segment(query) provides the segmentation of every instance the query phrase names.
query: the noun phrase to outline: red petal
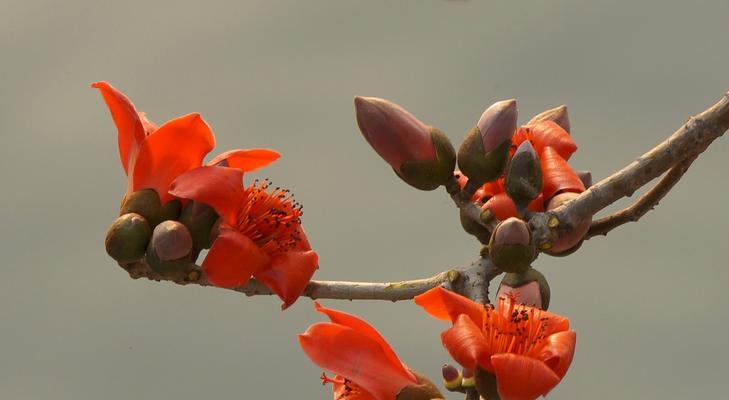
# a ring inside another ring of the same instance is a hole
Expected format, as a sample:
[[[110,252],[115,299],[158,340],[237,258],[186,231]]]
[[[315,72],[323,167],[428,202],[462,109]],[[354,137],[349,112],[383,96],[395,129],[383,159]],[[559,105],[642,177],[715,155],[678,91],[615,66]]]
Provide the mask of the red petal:
[[[271,262],[268,255],[256,246],[254,242],[246,236],[232,229],[221,226],[221,230],[204,260],[202,266],[206,273],[209,281],[216,286],[226,288],[235,288],[245,285],[253,274],[265,267]]]
[[[389,344],[376,329],[363,320],[353,315],[343,312],[323,307],[317,302],[315,302],[315,309],[320,312],[328,316],[333,323],[349,327],[369,337],[378,343],[386,356],[393,367],[398,367],[402,368],[403,374],[407,375],[413,380],[417,380],[403,364]]]
[[[220,166],[240,169],[246,172],[250,172],[266,166],[280,158],[280,154],[272,150],[266,149],[238,149],[225,152],[212,159],[207,165],[210,166]]]
[[[280,253],[272,256],[270,265],[266,268],[254,274],[255,278],[262,282],[278,295],[284,303],[282,309],[287,308],[297,300],[306,287],[318,266],[318,256],[313,250],[307,251],[292,251]]]
[[[204,156],[213,149],[215,143],[213,135],[208,126],[199,115],[193,113],[167,122],[145,139],[140,148],[136,161],[131,169],[130,192],[148,188],[156,189],[163,205],[173,197],[168,193],[171,183],[180,175],[188,171],[201,166]]]
[[[489,361],[490,355],[487,343],[483,335],[481,328],[474,323],[467,315],[461,313],[458,317],[453,326],[441,334],[442,343],[454,360],[464,367],[473,370],[478,365],[488,370],[492,369]]]
[[[139,112],[138,115],[144,129],[145,135],[149,135],[151,134],[158,129],[158,126],[152,121],[147,118],[146,113],[142,112]]]
[[[132,102],[123,94],[108,83],[103,81],[94,83],[91,86],[100,90],[104,100],[110,111],[115,124],[118,130],[118,146],[122,165],[127,175],[130,175],[130,166],[131,162],[135,157],[140,145],[145,140],[145,132],[142,123]]]
[[[234,168],[216,167],[200,167],[186,173],[175,179],[170,188],[169,193],[177,197],[194,200],[208,205],[214,209],[226,223],[232,226],[237,225],[240,206],[246,195],[243,185],[243,171]]]
[[[570,330],[556,333],[545,338],[541,344],[531,350],[528,355],[529,356],[545,363],[560,379],[564,377],[573,359],[575,350],[576,336],[575,331]]]
[[[464,314],[468,316],[477,326],[481,327],[483,323],[484,307],[480,304],[473,301],[465,297],[440,287],[436,287],[414,298],[414,302],[418,305],[424,308],[427,313],[438,319],[448,321],[455,323],[459,315]]]
[[[585,190],[584,184],[557,150],[551,147],[545,147],[540,157],[544,180],[543,197],[548,200],[554,195],[562,191],[575,192],[579,193]]]
[[[502,221],[512,217],[519,217],[514,202],[509,198],[507,194],[502,192],[495,195],[488,200],[482,207],[482,209],[490,209],[496,218]]]
[[[532,142],[540,157],[545,147],[553,147],[566,161],[577,149],[577,145],[567,131],[566,131],[556,123],[552,121],[542,121],[532,125],[527,126],[527,136]]]
[[[525,356],[518,355],[511,353],[504,353],[491,356],[491,361],[497,382],[497,388],[502,400],[533,400],[547,393],[559,383],[560,379],[553,371],[542,362]]]
[[[404,374],[401,367],[393,365],[382,349],[379,343],[370,337],[347,326],[329,323],[318,323],[313,325],[304,333],[298,336],[299,342],[303,350],[314,363],[322,368],[333,372],[349,379],[371,394],[378,400],[394,400],[402,388],[417,383],[408,374]]]

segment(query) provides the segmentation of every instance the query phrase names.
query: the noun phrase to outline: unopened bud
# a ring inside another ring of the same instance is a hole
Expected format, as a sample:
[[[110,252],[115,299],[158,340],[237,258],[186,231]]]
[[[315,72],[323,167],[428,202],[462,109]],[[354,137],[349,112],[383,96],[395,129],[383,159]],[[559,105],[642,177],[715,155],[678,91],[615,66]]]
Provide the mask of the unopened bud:
[[[516,102],[514,99],[497,102],[484,111],[476,126],[466,135],[458,151],[458,165],[460,169],[470,180],[479,185],[496,179],[502,174],[506,166],[512,137],[516,129],[517,109]]]
[[[193,201],[189,201],[182,212],[178,220],[187,227],[192,237],[194,246],[197,250],[210,248],[212,244],[211,236],[213,227],[219,219],[218,215],[212,208],[205,204]]]
[[[475,387],[476,383],[475,382],[474,371],[467,368],[464,368],[462,374],[462,379],[461,386],[465,388],[471,388]]]
[[[508,218],[497,225],[491,236],[489,244],[489,254],[491,259],[495,265],[505,272],[518,272],[526,270],[534,259],[536,255],[535,247],[532,241],[531,232],[527,223],[517,218]]]
[[[489,230],[482,225],[472,219],[464,207],[459,210],[461,224],[463,229],[468,233],[476,237],[481,243],[486,244],[490,241],[490,234]]]
[[[505,190],[507,194],[514,202],[519,212],[523,212],[529,204],[541,194],[543,186],[543,180],[540,159],[531,143],[527,140],[522,143],[517,149],[509,164],[505,179]]]
[[[586,189],[592,186],[592,176],[590,171],[576,171],[577,176],[579,177],[583,184],[585,188]]]
[[[164,221],[157,226],[154,230],[147,250],[146,259],[147,263],[153,271],[163,275],[169,275],[179,272],[185,272],[192,266],[191,257],[193,246],[192,238],[189,231],[182,223],[175,221]]]
[[[160,211],[161,221],[172,220],[177,220],[180,215],[182,207],[182,203],[177,199],[173,199],[162,206]]]
[[[576,226],[567,234],[555,242],[549,250],[545,251],[547,254],[554,255],[567,255],[563,253],[578,249],[581,243],[583,238],[588,231],[592,222],[590,217]],[[571,192],[564,192],[553,197],[549,202],[547,206],[547,210],[552,210],[579,196],[579,193]]]
[[[136,261],[142,258],[149,242],[151,237],[152,231],[148,223],[141,215],[134,213],[128,213],[117,218],[107,231],[105,242],[106,251],[112,258],[121,263],[127,263]]]
[[[451,180],[456,161],[455,150],[447,137],[439,130],[423,123],[399,105],[384,99],[358,96],[355,100],[356,117],[359,128],[366,140],[373,148],[393,169],[399,177],[412,186],[422,190],[433,190]]]
[[[547,310],[550,300],[550,288],[545,277],[538,271],[531,268],[519,273],[506,273],[498,289],[497,298],[513,298],[519,304],[523,304]]]
[[[152,229],[154,227],[161,221],[161,208],[162,208],[159,195],[154,189],[143,189],[126,195],[122,203],[120,210],[120,215],[131,213],[135,213],[140,215],[146,219]]]
[[[570,131],[570,124],[566,105],[561,105],[561,106],[551,109],[545,111],[537,115],[530,120],[527,125],[535,124],[539,122],[546,121],[552,121],[556,123],[566,131],[569,133]]]
[[[442,374],[445,388],[450,391],[455,391],[461,388],[462,380],[462,374],[458,369],[451,365],[446,363],[442,367]]]
[[[425,376],[411,369],[410,372],[417,378],[417,384],[404,387],[396,396],[396,400],[422,400],[443,399],[444,397],[433,382]]]

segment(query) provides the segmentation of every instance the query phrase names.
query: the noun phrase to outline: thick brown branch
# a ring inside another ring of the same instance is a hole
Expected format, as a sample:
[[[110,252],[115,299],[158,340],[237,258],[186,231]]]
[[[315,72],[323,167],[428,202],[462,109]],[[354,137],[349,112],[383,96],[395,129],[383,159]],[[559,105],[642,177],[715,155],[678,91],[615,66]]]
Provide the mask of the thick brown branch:
[[[587,239],[599,235],[607,235],[607,233],[621,225],[631,222],[636,222],[649,211],[655,208],[661,199],[666,196],[671,189],[675,186],[696,158],[695,156],[681,162],[670,169],[652,189],[644,194],[639,200],[629,207],[613,214],[595,221],[591,225],[589,230],[585,237]]]
[[[623,197],[629,197],[638,189],[683,160],[697,157],[716,139],[729,129],[729,92],[721,100],[705,111],[692,118],[670,137],[616,173],[592,186],[578,197],[562,206],[548,212],[535,214],[530,221],[536,240],[543,248],[547,248],[559,238],[569,232],[581,222]]]

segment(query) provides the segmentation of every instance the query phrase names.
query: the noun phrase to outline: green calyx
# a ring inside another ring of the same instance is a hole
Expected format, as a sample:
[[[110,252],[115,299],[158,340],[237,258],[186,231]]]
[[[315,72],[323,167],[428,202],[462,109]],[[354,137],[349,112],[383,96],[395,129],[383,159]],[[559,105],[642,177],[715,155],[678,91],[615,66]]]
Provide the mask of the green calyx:
[[[533,241],[531,230],[529,230],[529,239],[528,244],[514,243],[501,243],[496,240],[497,235],[496,233],[504,222],[502,221],[494,230],[492,234],[488,245],[489,255],[494,264],[506,273],[517,273],[522,272],[529,268],[532,262],[538,254]]]
[[[511,140],[505,141],[488,153],[484,152],[483,141],[478,127],[474,127],[465,137],[458,151],[458,166],[461,172],[476,184],[481,184],[495,180],[502,175],[506,167],[508,160]]]
[[[551,292],[548,282],[542,273],[533,268],[529,268],[519,273],[506,273],[500,284],[513,288],[518,288],[535,281],[538,282],[541,298],[541,307],[543,310],[547,310],[550,302]]]
[[[162,206],[160,211],[161,221],[173,220],[177,220],[180,216],[181,211],[182,207],[182,203],[178,199],[174,199]]]
[[[420,161],[406,161],[400,166],[399,171],[395,170],[395,172],[403,181],[416,188],[422,190],[433,190],[442,185],[444,185],[452,179],[456,161],[455,151],[450,141],[444,133],[436,128],[431,127],[430,131],[436,155],[436,160]]]
[[[219,219],[219,217],[215,210],[205,204],[193,201],[189,201],[180,214],[179,221],[187,227],[192,237],[195,250],[206,249],[211,247],[213,239],[211,234],[214,226]]]
[[[128,263],[136,261],[143,257],[146,249],[151,237],[152,232],[151,228],[145,218],[138,214],[134,213],[128,213],[117,218],[107,231],[105,241],[105,245],[107,254],[120,263]]]
[[[505,190],[507,194],[514,202],[518,210],[524,210],[530,202],[538,197],[542,191],[543,187],[543,176],[540,161],[535,153],[527,152],[522,152],[514,155],[509,164],[505,178]]]
[[[152,228],[162,221],[162,207],[159,196],[154,189],[144,189],[126,195],[122,203],[120,210],[120,215],[131,213],[135,213],[140,215],[146,219],[150,226]]]
[[[468,214],[465,209],[461,208],[460,211],[460,218],[461,224],[464,230],[468,233],[474,236],[483,244],[488,244],[490,239],[491,234],[489,230],[482,225],[473,220]]]
[[[418,384],[407,386],[402,389],[397,395],[395,400],[420,400],[443,399],[444,397],[433,382],[426,377],[411,369],[410,372],[417,378]]]
[[[487,400],[500,400],[497,388],[497,383],[496,378],[494,374],[479,367],[476,367],[475,374],[476,388],[478,392],[482,399]]]

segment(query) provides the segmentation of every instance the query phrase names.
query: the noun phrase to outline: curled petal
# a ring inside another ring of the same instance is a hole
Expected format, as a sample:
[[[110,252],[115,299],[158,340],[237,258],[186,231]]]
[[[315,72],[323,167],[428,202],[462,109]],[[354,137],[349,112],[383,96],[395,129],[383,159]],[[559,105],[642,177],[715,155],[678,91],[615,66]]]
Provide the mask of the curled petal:
[[[563,192],[575,192],[579,193],[585,190],[584,184],[567,162],[558,152],[557,150],[551,147],[545,147],[541,155],[541,164],[543,173],[544,181],[543,195],[545,199],[549,199],[556,194]]]
[[[272,150],[266,149],[238,149],[225,152],[213,158],[207,165],[210,166],[220,166],[240,169],[246,172],[251,172],[268,165],[280,158],[280,154]]]
[[[205,155],[213,149],[215,142],[214,137],[209,127],[198,114],[193,113],[167,122],[145,139],[141,146],[136,160],[130,171],[129,191],[132,192],[148,188],[156,189],[163,205],[173,198],[168,192],[172,181],[182,174],[200,166]]]
[[[270,262],[270,257],[245,235],[226,227],[221,227],[220,233],[214,242],[205,259],[202,266],[206,273],[208,280],[215,286],[226,288],[235,288],[245,285],[253,274],[267,266]]]
[[[475,302],[465,297],[440,287],[436,287],[414,298],[414,302],[425,310],[430,315],[438,319],[448,321],[455,323],[460,314],[465,314],[479,327],[483,324],[484,308],[481,304]]]
[[[376,329],[363,320],[353,315],[321,306],[318,302],[315,302],[315,307],[317,311],[326,315],[330,318],[331,322],[337,324],[349,327],[369,337],[380,345],[384,355],[388,358],[389,362],[395,367],[399,365],[402,367],[403,374],[409,376],[414,380],[416,380],[415,376],[406,368],[389,344]]]
[[[223,219],[227,224],[233,226],[237,225],[240,205],[246,195],[245,191],[242,185],[243,171],[238,169],[221,167],[199,167],[180,176],[172,182],[169,193],[177,197],[194,200],[212,207]]]
[[[576,339],[576,331],[568,330],[553,334],[544,339],[540,344],[529,352],[528,356],[534,358],[543,362],[561,379],[565,376],[574,356]]]
[[[100,90],[104,100],[110,111],[114,122],[118,130],[118,146],[122,165],[127,175],[130,175],[130,166],[139,148],[145,137],[145,130],[137,112],[132,102],[123,94],[108,83],[103,81],[94,83],[91,86]]]
[[[553,147],[566,161],[577,149],[577,145],[567,131],[566,131],[556,123],[552,121],[542,121],[534,124],[521,127],[514,137],[513,142],[517,146],[527,139],[531,141],[540,157],[545,147]]]
[[[158,129],[158,126],[145,115],[147,114],[143,112],[139,112],[138,115],[144,129],[145,135],[149,135],[151,134]]]
[[[560,379],[550,368],[541,361],[524,356],[511,353],[501,353],[491,357],[491,362],[493,366],[493,371],[496,377],[497,385],[497,389],[502,400],[533,400],[547,393],[559,383]]]
[[[482,209],[490,209],[496,218],[502,221],[514,217],[518,217],[518,213],[515,204],[507,194],[502,192],[491,197],[483,204]],[[538,197],[530,202],[527,207],[529,210],[537,212],[544,211],[543,197],[541,193]]]
[[[370,337],[347,326],[329,323],[318,323],[313,325],[304,333],[298,336],[299,342],[303,350],[314,363],[322,368],[333,372],[352,381],[372,395],[376,400],[394,400],[402,388],[417,383],[413,380],[411,375],[403,373],[401,365],[393,365],[382,349],[379,343]]]
[[[473,370],[479,365],[484,369],[491,370],[491,365],[489,360],[490,354],[487,343],[480,327],[475,324],[466,314],[460,314],[451,328],[442,333],[441,338],[444,346],[455,361],[465,368]]]
[[[266,268],[254,274],[255,278],[262,282],[278,295],[283,302],[282,309],[287,308],[297,300],[306,287],[318,266],[318,256],[313,250],[306,251],[291,251],[279,253],[272,256],[270,265]]]

